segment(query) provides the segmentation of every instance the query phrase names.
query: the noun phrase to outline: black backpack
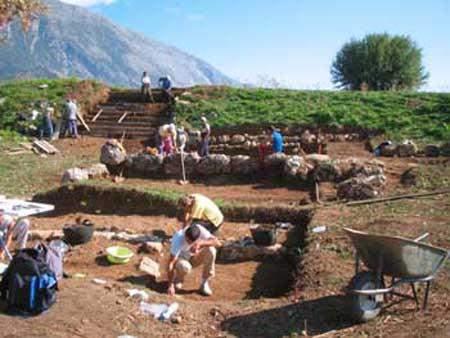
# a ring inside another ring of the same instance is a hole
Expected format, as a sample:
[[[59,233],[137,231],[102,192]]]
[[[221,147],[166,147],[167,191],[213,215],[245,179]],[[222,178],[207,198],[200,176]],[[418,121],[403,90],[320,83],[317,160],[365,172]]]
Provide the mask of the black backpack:
[[[55,274],[50,268],[45,260],[45,255],[41,250],[31,249],[25,249],[19,251],[14,257],[4,274],[0,286],[0,296],[7,304],[7,313],[14,315],[31,316],[39,314],[47,310],[56,302],[57,280]]]

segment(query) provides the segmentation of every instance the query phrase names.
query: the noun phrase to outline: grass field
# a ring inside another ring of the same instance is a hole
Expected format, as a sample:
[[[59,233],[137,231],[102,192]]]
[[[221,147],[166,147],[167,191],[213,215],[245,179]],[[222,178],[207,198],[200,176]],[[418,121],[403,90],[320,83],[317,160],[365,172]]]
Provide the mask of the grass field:
[[[450,93],[384,92],[316,91],[305,91],[274,89],[258,89],[215,87],[195,87],[190,89],[180,98],[189,104],[178,104],[177,111],[180,122],[196,125],[201,114],[209,117],[213,126],[232,126],[246,124],[305,124],[353,126],[381,130],[393,139],[409,138],[424,141],[441,141],[450,139]],[[75,95],[85,110],[105,94],[105,87],[93,81],[79,81],[75,79],[64,80],[48,80],[14,81],[0,85],[0,129],[16,129],[20,127],[17,122],[18,113],[31,111],[31,104],[43,100],[53,103],[59,111],[67,94]],[[42,90],[38,87],[45,83],[48,87]]]
[[[212,88],[196,87],[191,90],[189,95],[184,95],[182,99],[191,103],[178,109],[180,118],[187,121],[197,120],[203,114],[210,117],[215,126],[228,126],[232,125],[266,123],[280,124],[299,123],[326,125],[337,125],[356,126],[381,130],[394,139],[400,139],[406,137],[419,140],[432,140],[437,141],[450,139],[450,93],[382,92],[317,91],[272,90],[268,89],[243,89],[216,87]]]

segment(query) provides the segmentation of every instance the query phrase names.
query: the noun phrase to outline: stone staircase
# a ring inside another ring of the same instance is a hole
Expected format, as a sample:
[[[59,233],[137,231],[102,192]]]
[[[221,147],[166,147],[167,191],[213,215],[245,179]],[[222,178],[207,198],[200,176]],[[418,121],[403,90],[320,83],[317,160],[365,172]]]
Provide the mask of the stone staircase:
[[[154,90],[152,91],[155,102],[145,102],[141,96],[140,92],[136,90],[112,90],[107,101],[101,104],[97,105],[95,109],[88,114],[85,120],[91,130],[88,135],[98,137],[119,138],[123,137],[127,138],[142,139],[153,138],[158,128],[161,124],[167,123],[168,105],[163,102],[163,96],[161,90]]]

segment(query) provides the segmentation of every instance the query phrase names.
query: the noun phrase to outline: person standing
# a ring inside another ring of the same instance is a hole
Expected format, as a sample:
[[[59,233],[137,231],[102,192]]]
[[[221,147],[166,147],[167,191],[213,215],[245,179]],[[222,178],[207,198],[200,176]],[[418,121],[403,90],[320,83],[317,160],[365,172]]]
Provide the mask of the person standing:
[[[28,239],[30,224],[29,220],[25,218],[17,221],[12,217],[8,215],[5,215],[3,210],[0,210],[0,259],[4,259],[5,249],[10,249],[12,240],[15,240],[19,249],[24,249],[26,245]]]
[[[47,107],[44,114],[42,118],[40,129],[40,139],[41,139],[45,136],[46,136],[50,139],[52,139],[54,131],[53,124],[53,120],[54,108],[51,107]]]
[[[206,118],[207,117],[202,116],[201,119],[203,125],[203,129],[201,131],[200,137],[201,137],[198,148],[198,153],[200,157],[205,157],[209,155],[209,142],[211,130],[210,126]]]
[[[164,100],[169,106],[173,106],[174,102],[174,100],[171,90],[172,92],[172,81],[170,75],[167,75],[164,77],[159,78],[159,85],[162,90],[163,90]]]
[[[187,274],[189,274],[193,268],[203,265],[202,281],[199,289],[200,293],[206,296],[211,296],[213,292],[208,282],[215,276],[215,264],[217,249],[221,244],[219,240],[199,224],[191,224],[188,228],[182,229],[175,233],[171,242],[170,257],[168,265],[168,294],[173,297],[177,290],[182,289],[182,285]]]
[[[150,99],[154,104],[154,101],[151,90],[151,80],[149,75],[144,70],[141,80],[141,94],[146,102],[147,101]]]
[[[73,100],[69,99],[67,104],[68,116],[68,122],[69,132],[72,138],[78,138],[77,120],[78,108],[75,100]]]
[[[272,152],[275,153],[282,153],[283,151],[283,137],[280,131],[275,128],[275,127],[272,126],[268,128],[269,133],[270,132],[272,140]]]

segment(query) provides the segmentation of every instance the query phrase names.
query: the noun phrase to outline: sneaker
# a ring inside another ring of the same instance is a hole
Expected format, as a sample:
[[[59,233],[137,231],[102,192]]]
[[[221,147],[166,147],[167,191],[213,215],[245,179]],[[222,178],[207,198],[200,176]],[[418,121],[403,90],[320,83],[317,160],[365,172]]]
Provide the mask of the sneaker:
[[[205,296],[211,296],[213,294],[212,290],[209,285],[208,281],[204,281],[201,286],[200,289],[200,293]]]

